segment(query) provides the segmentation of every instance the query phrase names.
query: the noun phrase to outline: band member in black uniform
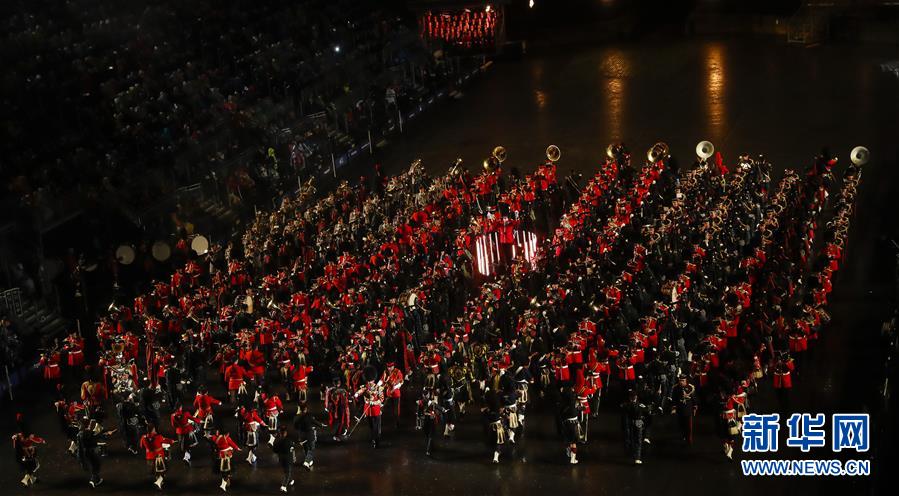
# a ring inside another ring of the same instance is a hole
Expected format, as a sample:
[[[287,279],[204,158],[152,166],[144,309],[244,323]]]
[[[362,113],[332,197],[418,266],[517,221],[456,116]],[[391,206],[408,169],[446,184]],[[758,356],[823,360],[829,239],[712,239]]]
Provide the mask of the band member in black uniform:
[[[692,446],[693,438],[693,423],[694,417],[698,408],[695,386],[689,383],[686,375],[680,375],[678,379],[678,384],[672,388],[672,400],[673,404],[672,413],[676,413],[683,440]]]
[[[90,477],[89,484],[94,488],[100,485],[104,480],[100,477],[101,463],[101,446],[106,438],[115,432],[115,430],[105,432],[95,419],[85,419],[76,437],[76,455],[83,468],[89,473]]]
[[[646,423],[650,415],[650,409],[638,400],[637,392],[632,390],[628,394],[628,400],[622,406],[622,425],[625,436],[625,444],[631,455],[635,464],[642,464],[642,448]]]
[[[502,449],[506,440],[506,434],[503,419],[501,412],[502,406],[499,396],[493,389],[488,387],[485,392],[485,405],[482,410],[486,424],[486,434],[493,448],[493,457],[492,462],[498,465]]]
[[[423,391],[422,396],[418,401],[418,424],[425,435],[427,441],[426,446],[426,455],[430,456],[433,449],[433,442],[434,434],[436,433],[441,415],[439,403],[435,393],[432,389],[428,388]]]
[[[316,447],[317,439],[317,427],[327,428],[327,425],[316,419],[309,410],[307,403],[300,403],[298,407],[298,414],[294,421],[294,427],[297,429],[299,438],[304,450],[304,458],[303,465],[307,470],[311,470],[314,462],[314,451]]]
[[[280,487],[280,491],[286,493],[289,487],[293,485],[294,481],[292,477],[292,468],[295,456],[295,449],[293,440],[288,436],[288,430],[286,424],[279,427],[278,433],[272,447],[278,458],[278,460],[284,474]]]
[[[566,386],[561,392],[558,405],[558,419],[561,431],[566,447],[565,451],[570,464],[577,464],[577,444],[580,437],[580,425],[579,421],[580,409],[578,400],[576,395],[571,388]]]

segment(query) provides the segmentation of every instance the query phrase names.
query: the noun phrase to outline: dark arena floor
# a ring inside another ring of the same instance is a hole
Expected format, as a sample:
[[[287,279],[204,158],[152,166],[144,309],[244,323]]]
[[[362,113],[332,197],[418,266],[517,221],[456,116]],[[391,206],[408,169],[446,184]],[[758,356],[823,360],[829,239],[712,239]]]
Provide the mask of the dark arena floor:
[[[542,161],[547,144],[560,147],[559,177],[576,172],[591,178],[603,159],[607,143],[624,141],[637,159],[656,141],[668,142],[672,155],[684,165],[693,161],[696,142],[709,139],[729,164],[742,154],[764,154],[773,165],[775,181],[789,168],[803,171],[824,146],[840,160],[835,170],[844,171],[852,147],[864,144],[872,153],[864,168],[843,268],[834,282],[829,308],[832,318],[816,345],[798,360],[794,387],[787,402],[778,401],[767,377],[751,400],[753,412],[809,413],[864,412],[872,414],[872,450],[857,457],[872,460],[871,477],[747,477],[741,473],[738,460],[747,457],[737,449],[732,462],[723,455],[716,431],[716,410],[699,408],[695,444],[689,448],[680,440],[674,416],[656,417],[643,465],[635,466],[625,452],[618,404],[624,399],[620,385],[613,381],[596,418],[590,420],[589,441],[578,450],[579,465],[569,466],[553,421],[553,407],[534,397],[523,437],[498,465],[492,464],[477,411],[462,418],[451,441],[438,437],[432,457],[425,456],[423,434],[414,430],[414,405],[408,393],[398,428],[391,413],[385,415],[382,447],[372,450],[364,422],[347,442],[334,442],[322,431],[313,471],[295,468],[295,494],[363,495],[466,494],[722,494],[726,495],[823,494],[889,494],[896,463],[896,407],[881,396],[884,374],[881,324],[891,316],[895,294],[896,272],[890,240],[899,237],[896,202],[899,180],[899,80],[880,70],[880,64],[897,57],[895,46],[830,43],[809,47],[765,40],[649,37],[641,41],[580,44],[548,44],[532,47],[527,56],[499,58],[457,98],[406,124],[406,131],[374,156],[390,174],[401,173],[414,158],[421,158],[430,175],[442,174],[457,156],[473,171],[496,144],[509,150],[506,164],[527,172]],[[66,444],[52,410],[53,393],[37,379],[16,390],[16,400],[3,403],[2,434],[13,434],[12,411],[25,413],[32,431],[48,439],[41,451],[40,481],[33,489],[22,489],[20,472],[10,455],[2,458],[0,485],[7,494],[148,494],[158,492],[150,485],[143,457],[128,454],[114,435],[102,467],[103,484],[93,491],[77,462],[65,452]],[[191,494],[219,492],[209,451],[197,449],[192,469],[174,460],[162,494]],[[257,469],[236,458],[232,494],[278,493],[280,470],[270,449],[261,447]],[[352,165],[341,170],[348,178],[367,173],[367,166]],[[316,385],[311,394],[313,410],[324,419]],[[217,413],[233,433],[236,422],[224,408]],[[798,450],[781,450],[775,457],[805,458]],[[289,401],[282,422],[289,422],[297,405]],[[217,379],[210,378],[214,396],[225,396]],[[163,433],[172,434],[163,405]],[[73,379],[66,385],[74,395],[78,387]]]

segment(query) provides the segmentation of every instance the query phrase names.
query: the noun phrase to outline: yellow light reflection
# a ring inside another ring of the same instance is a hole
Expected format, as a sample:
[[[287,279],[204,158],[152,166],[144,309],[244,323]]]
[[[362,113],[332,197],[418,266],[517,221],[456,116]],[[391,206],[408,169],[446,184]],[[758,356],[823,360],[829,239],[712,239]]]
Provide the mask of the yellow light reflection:
[[[624,141],[623,130],[623,121],[625,116],[626,80],[629,75],[630,62],[622,51],[613,49],[605,53],[602,63],[601,70],[604,81],[606,104],[606,121],[609,134],[607,138],[612,141]]]
[[[721,142],[725,136],[726,114],[725,96],[726,74],[725,68],[726,62],[723,47],[718,43],[708,44],[706,51],[706,91],[708,128],[711,140]]]

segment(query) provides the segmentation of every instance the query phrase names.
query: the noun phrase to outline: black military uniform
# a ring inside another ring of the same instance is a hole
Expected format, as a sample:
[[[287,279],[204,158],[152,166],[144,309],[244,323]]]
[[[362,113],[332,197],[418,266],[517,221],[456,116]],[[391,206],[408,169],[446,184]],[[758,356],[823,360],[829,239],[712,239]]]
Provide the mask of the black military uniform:
[[[629,400],[622,405],[622,420],[626,446],[630,452],[636,464],[642,464],[642,448],[646,423],[650,416],[650,412],[649,408],[638,400],[636,391],[629,392]]]
[[[302,403],[299,407],[299,412],[294,421],[294,427],[297,429],[299,438],[303,445],[304,451],[304,459],[303,464],[306,469],[311,470],[314,462],[313,458],[317,440],[317,427],[328,427],[319,421],[310,413],[306,404]]]
[[[672,388],[672,394],[673,410],[677,415],[682,437],[688,444],[692,444],[693,438],[693,420],[697,407],[696,388],[688,382],[685,375],[679,376],[679,383]]]
[[[134,395],[132,394],[117,404],[116,409],[122,436],[125,447],[133,454],[137,454],[140,431],[143,420],[138,406],[134,400]]]
[[[580,412],[579,403],[575,394],[570,387],[566,387],[562,390],[559,400],[557,415],[560,429],[566,446],[566,456],[568,456],[570,464],[577,464],[577,443],[581,435],[580,430],[579,416]]]
[[[90,420],[80,429],[76,437],[77,457],[82,466],[90,475],[89,483],[93,487],[99,486],[104,480],[100,477],[101,463],[100,447],[99,442],[109,433],[101,432],[94,420]]]
[[[281,492],[287,492],[288,488],[294,484],[292,476],[292,467],[294,462],[295,452],[294,442],[288,435],[287,427],[282,425],[279,430],[278,434],[272,446],[273,450],[276,454],[280,465],[284,474],[280,488]]]

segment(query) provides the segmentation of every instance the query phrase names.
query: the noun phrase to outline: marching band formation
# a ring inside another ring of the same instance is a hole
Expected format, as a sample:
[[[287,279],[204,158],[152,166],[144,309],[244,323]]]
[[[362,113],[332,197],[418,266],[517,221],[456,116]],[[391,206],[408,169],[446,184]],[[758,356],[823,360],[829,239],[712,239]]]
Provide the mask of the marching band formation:
[[[836,159],[820,157],[804,172],[789,170],[774,184],[767,160],[743,156],[729,167],[708,142],[702,142],[692,167],[678,167],[663,143],[656,144],[638,166],[624,145],[612,145],[591,179],[556,181],[557,146],[547,150],[547,161],[528,174],[503,173],[506,151],[498,146],[477,175],[465,171],[458,162],[442,177],[429,177],[419,162],[371,191],[345,183],[321,198],[310,182],[273,212],[260,213],[241,239],[197,256],[129,304],[113,304],[96,329],[97,358],[85,357],[86,341],[76,332],[40,357],[44,380],[58,393],[54,406],[71,452],[83,466],[93,488],[102,483],[100,462],[117,432],[128,452],[145,454],[151,484],[162,490],[175,446],[187,467],[205,444],[227,492],[238,462],[256,466],[260,449],[274,452],[284,473],[280,491],[290,490],[295,463],[312,471],[319,430],[340,444],[365,421],[373,448],[381,447],[383,416],[400,426],[403,405],[413,406],[424,453],[450,448],[457,425],[480,413],[492,463],[511,457],[537,409],[554,409],[560,460],[574,465],[605,397],[619,400],[625,445],[634,463],[642,463],[658,415],[675,415],[685,445],[693,442],[694,417],[706,409],[718,420],[722,449],[728,458],[753,394],[767,383],[787,402],[798,359],[826,330],[828,299],[841,264],[867,149],[857,148],[841,175],[835,172]],[[19,416],[20,432],[12,438],[27,487],[37,482],[37,448],[44,443]],[[494,231],[501,254],[487,273],[476,270],[477,238]],[[543,240],[529,253],[508,226]],[[238,420],[234,439],[225,429],[224,416]],[[313,414],[319,401],[325,410],[321,421]]]
[[[429,11],[420,16],[418,21],[420,37],[424,40],[433,41],[439,40],[452,47],[468,50],[490,50],[496,46],[498,25],[503,21],[498,11],[488,7],[487,9],[478,9],[473,11],[469,9],[454,12],[450,11],[433,13]]]

